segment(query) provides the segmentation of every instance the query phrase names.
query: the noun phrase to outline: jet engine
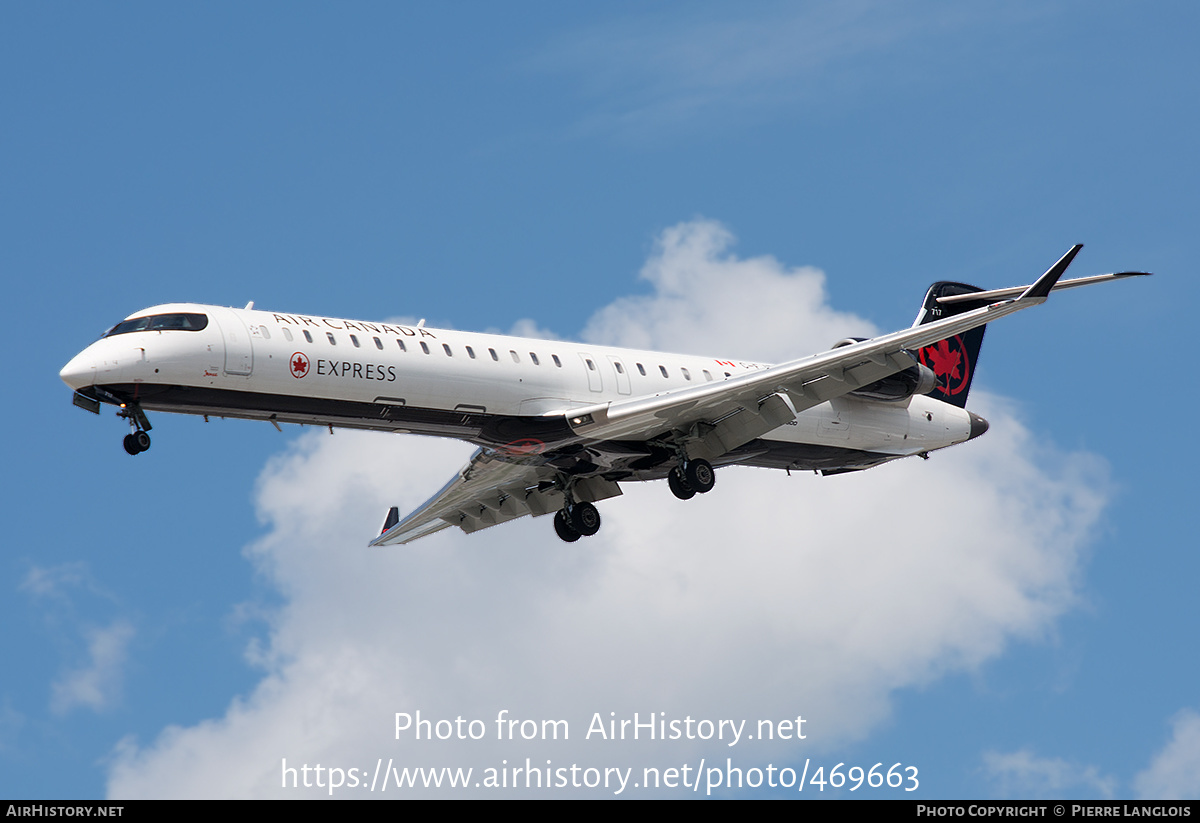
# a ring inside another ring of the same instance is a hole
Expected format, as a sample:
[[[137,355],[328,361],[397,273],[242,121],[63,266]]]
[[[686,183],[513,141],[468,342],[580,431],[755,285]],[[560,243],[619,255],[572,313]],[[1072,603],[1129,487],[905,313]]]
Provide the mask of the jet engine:
[[[849,392],[850,396],[877,401],[894,402],[902,401],[918,394],[928,394],[938,386],[936,375],[930,368],[919,362],[904,370]],[[846,338],[834,344],[833,349],[861,342],[867,338]]]

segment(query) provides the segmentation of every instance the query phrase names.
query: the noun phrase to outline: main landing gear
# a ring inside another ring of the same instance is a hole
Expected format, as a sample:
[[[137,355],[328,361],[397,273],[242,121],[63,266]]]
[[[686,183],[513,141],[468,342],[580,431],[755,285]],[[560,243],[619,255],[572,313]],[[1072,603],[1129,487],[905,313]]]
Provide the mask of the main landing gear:
[[[590,536],[598,533],[601,523],[600,514],[591,502],[575,502],[570,484],[563,480],[559,487],[563,489],[567,504],[553,516],[555,532],[565,542],[574,543],[584,536]],[[710,463],[703,459],[683,460],[668,473],[668,483],[672,492],[677,498],[685,500],[712,490],[715,485],[715,471]]]
[[[128,420],[132,432],[124,437],[123,444],[125,451],[130,455],[136,455],[149,449],[151,444],[151,439],[147,432],[152,428],[147,417],[138,403],[123,404],[117,415]]]
[[[556,513],[554,517],[554,528],[559,537],[566,542],[571,543],[579,540],[581,536],[590,536],[596,534],[599,530],[601,522],[600,514],[594,505],[588,502],[580,502],[563,509]]]
[[[668,476],[668,484],[672,492],[678,499],[685,500],[690,499],[698,493],[703,494],[711,490],[715,484],[715,471],[708,461],[701,459],[687,461],[671,470]]]

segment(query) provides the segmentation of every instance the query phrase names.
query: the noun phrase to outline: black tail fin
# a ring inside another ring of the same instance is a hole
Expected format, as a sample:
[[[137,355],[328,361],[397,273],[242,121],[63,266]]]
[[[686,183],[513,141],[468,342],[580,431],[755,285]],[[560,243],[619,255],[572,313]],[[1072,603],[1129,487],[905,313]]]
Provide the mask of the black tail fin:
[[[936,373],[939,386],[928,395],[964,409],[987,326],[980,327],[920,349],[918,353],[920,361]],[[987,305],[987,300],[957,302],[943,305],[936,302],[940,297],[969,294],[984,291],[977,287],[956,282],[938,281],[931,286],[914,325],[919,325],[963,313]]]

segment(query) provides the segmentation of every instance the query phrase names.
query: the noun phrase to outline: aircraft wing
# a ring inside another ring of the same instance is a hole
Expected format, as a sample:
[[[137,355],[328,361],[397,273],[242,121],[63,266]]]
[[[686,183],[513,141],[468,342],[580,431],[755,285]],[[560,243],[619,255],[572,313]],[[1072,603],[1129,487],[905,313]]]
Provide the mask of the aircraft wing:
[[[650,439],[672,432],[690,432],[689,457],[711,459],[792,420],[793,415],[913,366],[918,361],[911,352],[1043,302],[1082,246],[1077,244],[1032,285],[1004,292],[1007,298],[977,309],[722,381],[645,397],[634,398],[570,410],[566,418],[574,433],[593,440]],[[1128,275],[1110,275],[1088,280],[1093,283]]]
[[[650,396],[631,398],[548,415],[565,417],[573,432],[588,441],[625,440],[644,441],[670,434],[686,448],[689,459],[713,459],[794,419],[795,414],[916,365],[914,351],[1043,302],[1082,246],[1076,245],[1031,286],[970,295],[970,299],[997,299],[987,306],[733,378]],[[442,490],[410,515],[390,526],[370,544],[374,546],[409,542],[454,525],[469,533],[523,516],[551,514],[563,507],[564,497],[556,482],[561,471],[549,462],[563,455],[552,452],[524,455],[482,448]],[[591,502],[621,494],[617,483],[596,475],[574,477],[572,490],[576,500]],[[1123,273],[1067,282],[1064,287],[1100,282],[1136,274]]]
[[[554,453],[522,455],[480,448],[449,483],[419,508],[383,532],[369,544],[375,546],[407,543],[454,525],[469,533],[527,515],[553,514],[564,506],[564,495],[554,484],[558,471],[545,463]],[[591,502],[622,494],[617,484],[600,477],[585,477],[576,481],[573,491],[577,500]]]

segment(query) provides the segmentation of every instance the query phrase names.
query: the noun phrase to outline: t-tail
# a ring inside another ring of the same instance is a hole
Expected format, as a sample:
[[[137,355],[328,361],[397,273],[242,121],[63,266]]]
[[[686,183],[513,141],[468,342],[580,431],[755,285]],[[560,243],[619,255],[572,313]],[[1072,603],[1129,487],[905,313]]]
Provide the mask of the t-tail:
[[[1061,277],[1082,248],[1082,244],[1075,244],[1032,285],[984,291],[977,286],[940,280],[930,287],[914,325],[918,326],[992,305],[1014,302],[1031,301],[1040,303],[1046,299],[1050,292],[1147,274],[1140,272],[1124,272],[1092,276],[1061,281]],[[928,395],[964,409],[977,364],[986,326],[979,326],[969,331],[940,341],[920,349],[918,355],[920,361],[935,373],[938,386]]]
[[[937,387],[929,393],[930,397],[964,408],[977,363],[985,332],[987,326],[982,326],[923,348],[918,351],[919,361],[932,370],[937,378]],[[972,294],[985,291],[978,287],[957,282],[939,281],[930,286],[914,326],[920,325],[967,312],[988,305],[989,301],[984,299],[939,304],[939,298]]]

